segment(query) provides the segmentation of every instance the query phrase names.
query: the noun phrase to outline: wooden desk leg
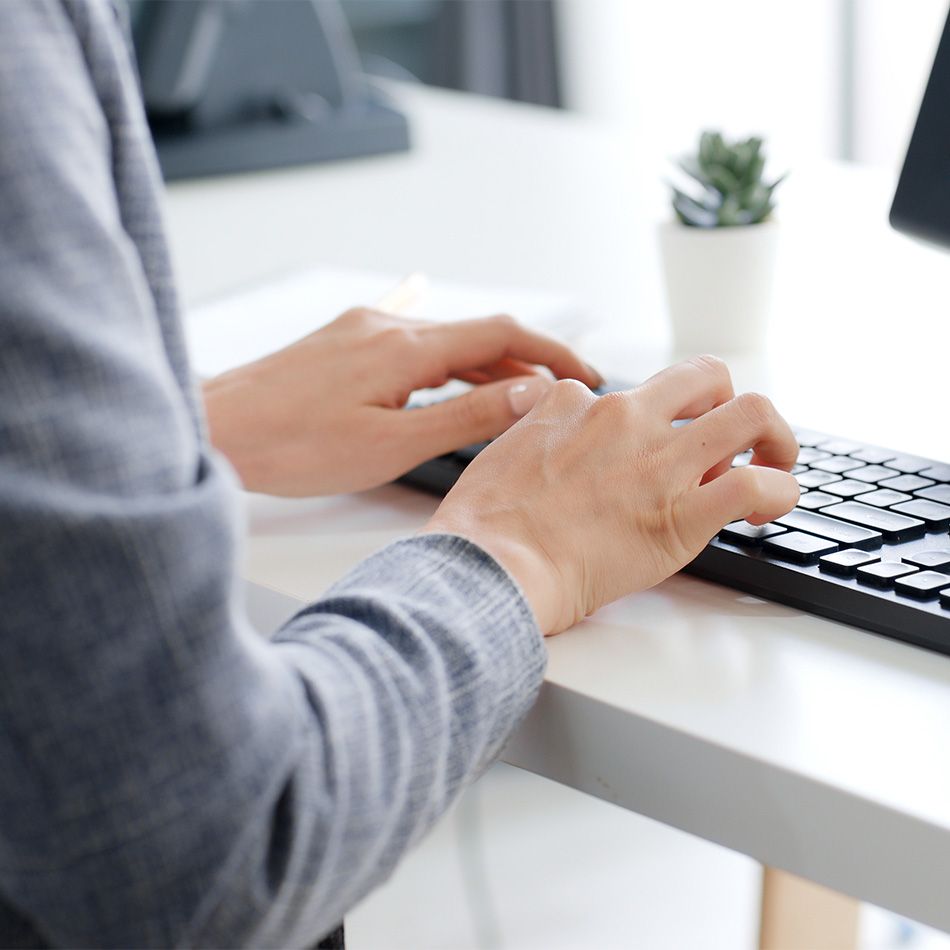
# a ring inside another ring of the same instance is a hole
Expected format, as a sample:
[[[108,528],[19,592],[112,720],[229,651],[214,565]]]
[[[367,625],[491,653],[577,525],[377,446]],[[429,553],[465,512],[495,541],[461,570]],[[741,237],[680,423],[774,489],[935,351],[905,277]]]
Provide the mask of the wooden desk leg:
[[[766,866],[763,872],[759,950],[856,950],[860,902],[809,881]]]

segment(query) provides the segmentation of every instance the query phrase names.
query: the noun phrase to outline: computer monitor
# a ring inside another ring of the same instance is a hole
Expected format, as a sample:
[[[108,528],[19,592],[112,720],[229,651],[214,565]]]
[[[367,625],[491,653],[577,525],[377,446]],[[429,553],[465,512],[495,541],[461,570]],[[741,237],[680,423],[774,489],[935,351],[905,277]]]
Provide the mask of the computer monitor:
[[[410,145],[407,121],[365,77],[343,13],[337,0],[194,0],[176,3],[165,0],[130,0],[129,9],[142,92],[162,171],[166,180],[324,161],[405,149]]]
[[[904,162],[889,217],[892,227],[908,234],[945,247],[950,247],[950,16],[948,16],[940,41]]]

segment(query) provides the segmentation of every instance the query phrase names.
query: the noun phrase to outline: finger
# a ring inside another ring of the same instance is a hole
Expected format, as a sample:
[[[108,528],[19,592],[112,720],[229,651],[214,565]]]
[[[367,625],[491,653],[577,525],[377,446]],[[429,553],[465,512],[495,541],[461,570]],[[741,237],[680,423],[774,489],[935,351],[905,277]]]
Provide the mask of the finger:
[[[485,368],[507,359],[517,360],[529,364],[547,366],[557,378],[575,378],[593,388],[603,383],[602,377],[564,344],[548,336],[526,328],[507,316],[486,318],[433,325],[419,329],[420,337],[426,341],[419,358],[428,363],[427,370],[453,376],[468,370]]]
[[[787,469],[794,465],[799,451],[797,441],[788,424],[775,410],[770,400],[758,393],[744,393],[693,420],[690,424],[679,429],[680,437],[689,444],[688,457],[695,460],[702,471],[706,471],[725,459],[729,459],[751,447],[754,451],[753,461],[756,465]]]
[[[491,439],[499,435],[528,412],[542,395],[554,384],[543,376],[527,376],[514,379],[487,383],[461,396],[407,412],[401,420],[401,425],[408,428],[405,445],[415,457],[409,464],[417,464],[423,460],[457,450],[462,447]]]
[[[543,368],[518,359],[506,358],[488,366],[482,367],[478,370],[490,379],[505,379],[527,375],[535,375],[549,372]]]
[[[672,420],[697,417],[726,402],[735,396],[729,369],[723,361],[713,356],[699,356],[664,369],[640,385],[636,391],[640,397],[646,397],[652,407],[665,418]]]
[[[677,516],[681,534],[688,545],[696,553],[727,524],[743,519],[755,524],[762,524],[779,517],[792,509],[800,497],[800,488],[794,476],[780,470],[749,465],[734,469],[682,496],[678,504]]]
[[[528,375],[538,375],[548,372],[542,368],[515,359],[505,359],[493,364],[473,370],[456,373],[454,377],[464,381],[481,384],[482,383]]]
[[[494,377],[483,371],[479,370],[473,370],[456,374],[455,379],[475,385],[480,385],[494,381]]]
[[[705,472],[701,480],[702,485],[725,474],[732,466],[732,458],[728,458],[722,460]]]

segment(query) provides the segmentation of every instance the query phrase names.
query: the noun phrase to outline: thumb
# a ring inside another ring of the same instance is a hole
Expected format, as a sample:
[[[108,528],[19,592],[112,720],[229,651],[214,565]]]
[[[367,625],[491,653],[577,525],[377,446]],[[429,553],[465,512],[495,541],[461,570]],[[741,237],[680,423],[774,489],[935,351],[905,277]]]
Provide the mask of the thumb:
[[[755,524],[762,524],[787,513],[797,504],[800,489],[795,477],[779,469],[750,465],[733,469],[690,492],[681,499],[679,514],[683,528],[682,536],[688,538],[696,553],[727,524],[733,521],[745,519]]]
[[[498,436],[528,412],[553,383],[546,376],[530,375],[479,385],[464,395],[407,412],[405,422],[412,428],[409,435],[412,450],[429,457],[441,455],[475,443],[483,442]]]

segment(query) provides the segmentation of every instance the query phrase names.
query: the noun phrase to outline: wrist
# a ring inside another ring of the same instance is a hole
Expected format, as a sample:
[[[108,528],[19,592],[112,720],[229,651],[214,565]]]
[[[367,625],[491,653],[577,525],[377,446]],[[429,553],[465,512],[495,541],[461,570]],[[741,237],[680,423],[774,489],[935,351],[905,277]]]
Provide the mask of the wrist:
[[[267,449],[267,435],[273,429],[266,419],[259,418],[265,402],[254,393],[254,383],[231,372],[202,382],[202,391],[209,436],[212,446],[225,456],[236,471],[244,487],[252,491],[263,491],[268,483],[267,460],[270,455]]]
[[[420,534],[434,533],[455,535],[464,538],[480,548],[497,562],[515,582],[520,589],[542,632],[546,635],[556,632],[571,624],[562,622],[556,569],[550,559],[526,542],[461,519],[444,517],[438,512],[421,530]]]

